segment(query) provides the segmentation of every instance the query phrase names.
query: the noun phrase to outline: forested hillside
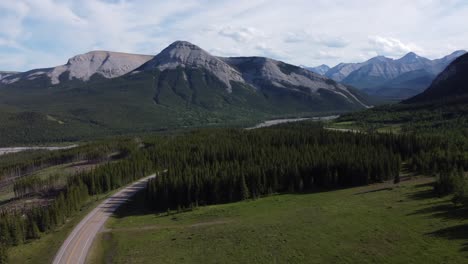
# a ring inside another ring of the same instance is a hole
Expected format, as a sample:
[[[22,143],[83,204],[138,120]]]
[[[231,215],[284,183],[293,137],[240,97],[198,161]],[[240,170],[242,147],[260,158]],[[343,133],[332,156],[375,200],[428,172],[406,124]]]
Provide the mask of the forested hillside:
[[[149,182],[145,197],[147,206],[153,210],[161,210],[196,207],[200,205],[232,202],[276,193],[309,191],[357,186],[389,180],[399,181],[399,175],[402,162],[406,162],[413,171],[451,173],[453,169],[466,170],[468,165],[462,146],[455,145],[444,139],[434,137],[409,135],[345,133],[324,130],[320,124],[306,122],[253,130],[225,129],[207,129],[176,135],[146,137],[138,149],[133,141],[121,141],[119,149],[128,149],[126,158],[96,167],[88,172],[82,172],[70,177],[63,189],[57,191],[54,199],[41,207],[17,211],[3,211],[0,220],[0,237],[5,245],[14,246],[39,237],[43,233],[56,228],[77,211],[90,196],[108,192],[154,172],[161,172],[157,178]],[[21,181],[17,186],[17,195],[24,196],[34,189],[37,179],[33,178],[29,181]]]
[[[441,73],[437,77],[425,91],[405,101],[405,103],[421,103],[434,102],[442,100],[453,100],[455,99],[466,104],[468,95],[468,53],[458,58],[452,63]]]
[[[326,112],[345,112],[369,107],[373,100],[357,90],[293,65],[263,57],[238,57],[226,58],[213,56],[196,45],[183,41],[176,41],[139,68],[132,68],[149,58],[145,56],[103,52],[93,52],[72,58],[67,65],[45,70],[35,70],[1,79],[0,87],[0,146],[52,142],[87,140],[112,135],[153,132],[185,128],[224,126],[250,126],[262,120],[276,117],[314,115]]]
[[[147,207],[152,210],[161,211],[172,209],[191,208],[202,205],[233,202],[278,193],[290,193],[349,187],[391,180],[399,183],[401,166],[404,161],[411,170],[439,175],[439,190],[446,190],[446,178],[452,179],[454,167],[459,170],[468,169],[468,163],[461,146],[439,137],[402,134],[348,133],[323,130],[321,123],[303,122],[253,130],[233,129],[205,129],[174,135],[149,136],[136,146],[135,140],[118,140],[114,143],[125,153],[124,159],[99,166],[90,171],[84,171],[68,178],[67,184],[57,192],[51,201],[33,209],[27,209],[3,211],[0,220],[0,237],[4,245],[13,246],[41,237],[41,233],[48,232],[62,225],[66,219],[76,213],[90,196],[108,192],[152,173],[159,172],[159,176],[149,182],[145,194]],[[49,183],[26,177],[15,185],[16,195],[22,197]],[[71,154],[52,155],[43,162],[65,159],[77,150],[66,150]],[[92,146],[82,149],[86,155],[94,156]],[[28,167],[31,162],[18,162],[17,168]],[[16,168],[8,164],[15,163],[13,159],[3,168]],[[100,144],[102,152],[107,146]]]

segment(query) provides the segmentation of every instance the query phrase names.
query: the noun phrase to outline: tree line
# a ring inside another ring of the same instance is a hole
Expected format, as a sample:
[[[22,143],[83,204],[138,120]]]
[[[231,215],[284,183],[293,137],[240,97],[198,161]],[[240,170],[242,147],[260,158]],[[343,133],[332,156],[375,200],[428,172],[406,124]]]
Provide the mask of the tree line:
[[[139,147],[140,141],[125,139],[116,139],[113,143],[109,141],[87,144],[76,149],[54,152],[46,152],[45,157],[39,158],[34,154],[28,153],[6,159],[5,165],[13,166],[15,158],[19,161],[18,166],[26,166],[40,162],[51,164],[60,164],[69,162],[76,159],[88,158],[107,158],[110,153],[117,152],[123,159],[116,161],[110,161],[105,165],[97,167],[91,171],[72,176],[66,179],[64,187],[55,191],[58,181],[64,181],[57,176],[42,179],[36,176],[28,176],[17,180],[13,187],[16,196],[21,197],[36,192],[42,192],[54,189],[56,194],[50,203],[29,208],[0,211],[0,263],[7,263],[7,248],[18,245],[32,239],[38,239],[42,234],[50,231],[64,224],[66,219],[81,209],[89,200],[90,195],[103,193],[122,186],[144,175],[149,169],[140,171],[136,169],[139,163],[140,156],[136,154]],[[93,186],[91,179],[98,179],[105,183],[108,178],[110,184],[104,188],[99,184]],[[32,157],[29,161],[27,157]]]
[[[137,150],[138,142],[130,138],[117,138],[112,140],[105,140],[87,143],[74,148],[59,151],[37,150],[33,150],[3,155],[0,160],[0,180],[9,177],[20,177],[46,167],[73,162],[76,161],[87,160],[91,162],[99,162],[107,160],[109,155],[112,153],[119,153],[122,158]]]
[[[196,206],[202,204],[227,203],[274,193],[311,191],[316,189],[349,187],[390,180],[398,182],[402,161],[421,160],[427,151],[446,148],[449,144],[439,138],[404,134],[400,135],[390,134],[370,134],[333,132],[322,129],[320,125],[308,123],[298,123],[249,131],[241,130],[201,130],[190,135],[172,138],[165,148],[155,148],[157,164],[164,164],[168,172],[148,182],[145,196],[148,206],[155,210],[163,210]],[[434,164],[446,162],[445,160],[439,160]]]
[[[63,224],[66,218],[74,214],[88,201],[90,196],[108,192],[154,172],[165,171],[149,182],[144,194],[147,206],[156,211],[191,207],[201,205],[232,202],[276,193],[295,192],[307,192],[316,190],[349,187],[390,180],[399,181],[399,173],[402,162],[406,162],[415,170],[428,170],[435,167],[444,168],[458,163],[462,169],[466,169],[466,157],[457,154],[446,140],[436,137],[420,136],[413,134],[399,134],[345,133],[324,130],[319,124],[306,122],[253,130],[229,129],[205,129],[174,135],[149,136],[137,147],[130,147],[125,158],[98,166],[87,172],[82,172],[68,178],[65,186],[49,204],[26,211],[2,212],[0,216],[0,255],[4,252],[3,248],[20,244],[27,240],[39,238],[43,232],[47,232]],[[25,195],[29,191],[19,191],[30,187],[31,183],[18,184],[19,195]]]

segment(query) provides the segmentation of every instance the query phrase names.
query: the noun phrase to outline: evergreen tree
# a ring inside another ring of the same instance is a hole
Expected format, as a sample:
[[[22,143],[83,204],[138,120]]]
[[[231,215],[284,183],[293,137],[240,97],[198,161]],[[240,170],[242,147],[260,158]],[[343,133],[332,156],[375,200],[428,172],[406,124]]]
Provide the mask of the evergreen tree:
[[[240,184],[240,199],[243,200],[248,199],[250,197],[249,190],[247,186],[244,174],[242,174]]]
[[[0,241],[0,264],[4,264],[8,263],[8,257],[7,246],[4,242]]]

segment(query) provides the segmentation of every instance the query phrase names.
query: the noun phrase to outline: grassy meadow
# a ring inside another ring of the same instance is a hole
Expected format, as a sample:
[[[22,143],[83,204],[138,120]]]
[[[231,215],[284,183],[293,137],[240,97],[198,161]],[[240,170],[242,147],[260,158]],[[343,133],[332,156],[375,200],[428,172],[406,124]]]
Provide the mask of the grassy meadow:
[[[237,203],[200,207],[188,212],[154,214],[147,211],[141,206],[140,198],[125,206],[107,223],[107,227],[93,246],[94,250],[88,259],[88,263],[466,263],[468,259],[468,221],[465,210],[454,206],[448,197],[434,197],[431,185],[433,179],[421,177],[397,184],[385,183],[326,192],[278,195]]]

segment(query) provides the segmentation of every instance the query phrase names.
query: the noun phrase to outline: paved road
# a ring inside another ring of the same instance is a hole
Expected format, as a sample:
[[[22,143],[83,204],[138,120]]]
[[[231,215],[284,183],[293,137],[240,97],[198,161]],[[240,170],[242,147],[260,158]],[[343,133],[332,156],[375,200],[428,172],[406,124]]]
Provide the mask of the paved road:
[[[155,177],[155,175],[151,175],[124,188],[107,199],[92,211],[78,224],[65,241],[55,257],[53,264],[83,264],[85,261],[93,241],[100,230],[106,221],[113,213],[120,206],[136,193],[146,187],[146,182],[151,178]]]

